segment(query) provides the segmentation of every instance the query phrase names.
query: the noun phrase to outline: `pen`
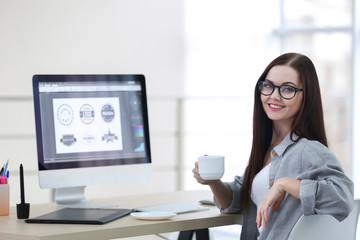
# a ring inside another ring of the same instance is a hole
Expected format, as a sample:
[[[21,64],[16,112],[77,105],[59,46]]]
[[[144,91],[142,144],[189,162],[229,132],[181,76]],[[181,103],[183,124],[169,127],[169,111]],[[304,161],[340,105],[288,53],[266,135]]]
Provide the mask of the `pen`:
[[[0,177],[1,176],[4,170],[5,166],[5,163],[1,169],[0,173]]]
[[[3,170],[3,175],[4,177],[7,171],[8,164],[9,160],[8,159],[5,165],[4,172]]]
[[[5,176],[6,178],[6,184],[9,184],[9,170],[7,170],[7,172]]]

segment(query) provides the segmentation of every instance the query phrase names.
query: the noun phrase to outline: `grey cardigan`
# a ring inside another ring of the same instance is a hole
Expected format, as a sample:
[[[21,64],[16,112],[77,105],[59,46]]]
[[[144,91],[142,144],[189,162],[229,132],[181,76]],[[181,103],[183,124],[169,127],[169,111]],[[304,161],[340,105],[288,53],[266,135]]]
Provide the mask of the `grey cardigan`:
[[[353,205],[353,182],[345,175],[339,162],[335,155],[326,147],[317,141],[311,141],[302,137],[299,141],[292,141],[289,133],[286,138],[271,151],[272,162],[269,174],[269,187],[278,179],[282,177],[290,177],[301,180],[300,187],[300,200],[287,193],[281,204],[280,208],[276,211],[270,210],[268,224],[263,230],[260,237],[256,225],[256,219],[257,209],[255,204],[251,201],[250,208],[246,211],[241,211],[239,202],[243,179],[237,175],[233,182],[227,183],[233,191],[233,200],[230,206],[226,209],[221,209],[221,213],[243,213],[243,219],[241,240],[253,240],[257,239],[264,240],[278,240],[287,239],[289,234],[301,215],[328,214],[341,221],[347,217],[351,210]]]

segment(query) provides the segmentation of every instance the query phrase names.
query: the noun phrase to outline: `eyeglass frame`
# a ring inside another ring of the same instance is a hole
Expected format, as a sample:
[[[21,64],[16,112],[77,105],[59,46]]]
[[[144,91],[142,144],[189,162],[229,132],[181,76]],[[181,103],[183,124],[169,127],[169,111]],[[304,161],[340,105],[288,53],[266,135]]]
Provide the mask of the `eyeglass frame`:
[[[286,100],[290,100],[294,98],[296,96],[297,92],[303,91],[303,89],[297,88],[293,86],[286,84],[279,86],[273,84],[272,82],[264,80],[260,80],[262,81],[258,81],[257,86],[257,90],[258,88],[259,93],[265,96],[269,96],[273,94],[275,90],[275,88],[278,88],[278,92],[281,97]],[[294,89],[295,92],[293,97],[289,98],[283,97],[280,90],[281,87],[285,87],[284,86],[290,87],[290,88]],[[265,84],[263,83],[267,82],[273,86],[272,91],[270,94],[265,94],[261,92],[260,88],[260,84]]]

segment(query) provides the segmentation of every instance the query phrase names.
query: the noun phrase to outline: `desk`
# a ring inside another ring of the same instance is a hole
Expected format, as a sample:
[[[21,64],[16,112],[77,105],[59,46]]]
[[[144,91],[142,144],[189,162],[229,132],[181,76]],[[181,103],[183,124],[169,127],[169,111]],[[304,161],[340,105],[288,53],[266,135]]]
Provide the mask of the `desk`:
[[[16,216],[16,209],[11,206],[10,216],[0,216],[0,239],[13,240],[77,240],[81,239],[94,240],[102,240],[116,238],[129,237],[161,233],[198,229],[242,223],[242,216],[238,214],[220,214],[216,206],[209,206],[210,210],[183,214],[180,214],[169,220],[159,221],[148,221],[138,220],[131,216],[127,216],[103,225],[87,225],[65,224],[27,224],[22,220],[18,220]],[[187,202],[198,203],[198,200],[212,197],[211,193],[206,191],[182,191],[176,192],[138,195],[107,199],[102,199],[96,200],[119,204],[119,208],[127,208],[131,209],[136,207],[182,201]],[[30,210],[30,217],[35,217],[60,208],[53,203],[45,204],[31,205]]]

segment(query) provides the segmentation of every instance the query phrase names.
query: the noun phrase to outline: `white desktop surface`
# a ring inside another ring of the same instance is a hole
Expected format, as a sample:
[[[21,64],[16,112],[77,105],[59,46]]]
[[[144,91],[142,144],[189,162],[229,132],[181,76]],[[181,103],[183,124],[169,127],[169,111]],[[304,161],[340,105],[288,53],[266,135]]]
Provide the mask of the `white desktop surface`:
[[[11,207],[9,216],[0,216],[0,239],[13,240],[24,240],[28,239],[35,240],[73,240],[77,239],[98,240],[127,237],[146,235],[160,233],[198,229],[242,223],[242,215],[238,214],[220,214],[219,209],[214,206],[209,206],[209,210],[190,213],[180,214],[168,220],[154,221],[149,221],[139,220],[129,215],[103,225],[56,224],[29,224],[16,218],[16,207]],[[181,191],[175,192],[138,195],[106,199],[99,199],[99,200],[118,204],[120,208],[126,208],[130,209],[143,206],[175,202],[184,202],[197,203],[201,199],[212,198],[211,192],[203,191]],[[46,204],[30,205],[30,217],[34,217],[51,212],[59,208],[54,203]]]

